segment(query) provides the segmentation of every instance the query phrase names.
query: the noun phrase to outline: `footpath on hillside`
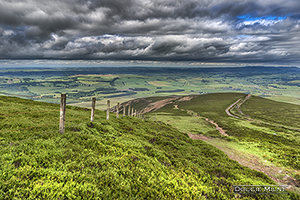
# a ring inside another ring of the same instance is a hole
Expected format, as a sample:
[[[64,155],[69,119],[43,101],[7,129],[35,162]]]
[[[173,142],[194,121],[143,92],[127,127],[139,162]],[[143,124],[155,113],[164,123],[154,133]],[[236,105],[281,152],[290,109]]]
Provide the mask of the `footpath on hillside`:
[[[290,176],[288,171],[284,167],[280,167],[276,166],[272,163],[268,165],[264,160],[257,156],[250,154],[246,154],[230,147],[229,142],[225,141],[221,139],[213,138],[202,135],[198,135],[190,133],[187,133],[191,139],[202,140],[216,147],[221,150],[228,155],[230,159],[237,161],[238,163],[242,165],[258,171],[262,172],[270,177],[274,181],[278,184],[283,185],[288,185],[288,190],[298,191],[294,188],[299,188],[300,184],[294,178]],[[277,125],[272,124],[258,120],[251,119],[249,116],[244,114],[240,108],[243,103],[251,97],[251,95],[247,95],[243,100],[242,98],[238,100],[229,106],[225,111],[229,116],[243,120],[250,121],[256,123],[262,123],[277,126]],[[205,119],[214,125],[215,125],[217,130],[224,136],[228,136],[222,128],[216,123],[211,120]],[[229,111],[236,106],[238,111],[240,115],[234,115]],[[289,127],[286,128],[293,130],[300,131],[300,130]],[[285,127],[283,125],[280,127]]]
[[[244,99],[242,98],[238,100],[229,106],[225,111],[229,116],[243,120],[249,121],[253,123],[260,124],[264,124],[276,127],[280,127],[291,130],[295,131],[299,131],[300,133],[300,129],[295,128],[287,126],[280,124],[271,123],[260,120],[254,119],[250,117],[250,116],[243,113],[241,109],[242,104],[243,104],[251,97],[250,93],[249,95],[244,98]],[[233,114],[232,108],[233,109],[236,108],[239,114]]]
[[[195,140],[203,140],[219,149],[229,156],[229,158],[236,161],[242,165],[258,171],[262,172],[270,177],[274,181],[278,184],[283,185],[288,185],[288,190],[298,191],[294,188],[299,188],[300,184],[294,179],[284,167],[278,167],[271,163],[267,163],[261,158],[257,156],[251,154],[247,154],[231,147],[229,142],[221,139],[209,137],[199,134],[186,133],[190,136],[189,137]],[[228,107],[225,111],[227,115],[235,118],[241,120],[245,120],[260,124],[270,124],[268,125],[279,126],[251,118],[249,116],[243,113],[241,109],[241,105],[247,101],[251,96],[250,94],[243,98],[239,99]],[[154,102],[150,103],[147,107],[142,110],[142,114],[148,113],[152,111],[156,111],[168,104],[172,104],[176,101],[189,101],[194,97],[182,97],[172,97]],[[185,110],[179,107],[179,105],[174,105],[175,108],[184,111],[193,116],[204,119],[216,127],[220,134],[226,137],[228,135],[225,130],[221,127],[214,121],[205,117],[199,115],[199,114],[189,110]],[[237,107],[238,114],[236,114],[231,110]],[[289,127],[285,127],[293,130],[300,131],[300,130]]]

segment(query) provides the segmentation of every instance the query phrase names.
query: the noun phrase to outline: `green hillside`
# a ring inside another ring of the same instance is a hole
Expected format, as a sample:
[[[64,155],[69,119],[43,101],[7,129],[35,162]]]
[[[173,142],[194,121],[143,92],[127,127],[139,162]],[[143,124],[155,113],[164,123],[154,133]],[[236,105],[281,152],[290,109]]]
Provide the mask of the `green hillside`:
[[[253,96],[242,105],[241,108],[245,114],[250,115],[251,119],[255,119],[262,120],[267,123],[256,123],[243,119],[237,119],[227,115],[225,109],[238,100],[247,96],[246,94],[232,93],[213,93],[215,94],[197,95],[193,95],[191,100],[185,101],[181,101],[179,96],[176,100],[170,100],[168,104],[158,110],[147,113],[148,118],[159,120],[172,125],[182,131],[197,134],[202,134],[208,136],[222,138],[228,141],[233,141],[254,147],[264,152],[273,156],[272,160],[285,166],[300,170],[300,164],[298,156],[300,154],[300,131],[295,129],[300,128],[299,122],[297,120],[300,113],[300,106],[298,105],[272,101],[264,98]],[[214,126],[206,122],[205,118],[211,119],[224,129],[229,136],[227,137],[222,136],[215,128]],[[148,106],[144,102],[151,100],[150,102],[162,100],[161,98],[146,98],[135,104],[140,110]],[[180,122],[186,118],[189,119],[183,124]],[[174,108],[176,104],[178,109]],[[167,99],[172,97],[164,97]]]
[[[127,117],[116,119],[115,114],[111,114],[110,120],[106,120],[104,111],[96,111],[95,122],[89,122],[90,110],[68,106],[66,114],[66,134],[58,134],[59,105],[36,102],[29,100],[0,96],[0,199],[236,199],[300,199],[298,195],[292,192],[284,194],[264,195],[238,195],[233,192],[233,185],[272,185],[276,183],[262,173],[242,166],[218,149],[200,140],[192,140],[184,133],[164,123],[150,120],[146,121],[137,118]]]
[[[168,104],[156,110],[154,109],[145,114],[148,119],[161,121],[171,125],[181,131],[187,133],[198,134],[210,137],[207,142],[215,146],[220,147],[229,154],[243,155],[243,159],[248,162],[253,160],[253,157],[257,158],[261,164],[261,171],[268,172],[268,167],[274,167],[277,172],[272,174],[272,178],[290,185],[295,185],[294,190],[300,193],[300,163],[299,159],[300,151],[300,135],[298,118],[300,109],[299,105],[278,102],[255,96],[250,97],[241,107],[244,114],[251,118],[235,118],[227,115],[225,111],[228,107],[239,99],[247,97],[247,94],[229,93],[215,93],[214,94],[183,96],[158,98],[154,97],[135,100],[135,107],[145,110],[152,104],[168,100]],[[216,123],[219,127],[223,128],[228,136],[221,135],[214,125],[208,122],[207,119]],[[190,100],[183,101],[184,97]]]

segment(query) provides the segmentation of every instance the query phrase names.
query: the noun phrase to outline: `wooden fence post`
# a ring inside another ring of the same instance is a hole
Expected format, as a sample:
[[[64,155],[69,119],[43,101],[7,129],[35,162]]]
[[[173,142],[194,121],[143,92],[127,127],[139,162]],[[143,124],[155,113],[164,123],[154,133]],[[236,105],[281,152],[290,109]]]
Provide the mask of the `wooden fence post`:
[[[131,112],[131,116],[133,116],[134,109],[132,108]]]
[[[60,120],[59,129],[59,133],[63,134],[65,131],[65,119],[66,103],[66,94],[61,94],[60,112]]]
[[[96,98],[92,98],[92,104],[91,117],[91,122],[94,122],[95,106],[96,102]]]
[[[123,106],[123,117],[125,117],[126,106]]]
[[[119,107],[120,105],[118,101],[117,106],[117,112],[116,117],[118,120],[119,116]]]
[[[106,119],[109,120],[110,104],[110,100],[107,100],[107,114]]]
[[[130,105],[128,108],[128,116],[130,116]]]

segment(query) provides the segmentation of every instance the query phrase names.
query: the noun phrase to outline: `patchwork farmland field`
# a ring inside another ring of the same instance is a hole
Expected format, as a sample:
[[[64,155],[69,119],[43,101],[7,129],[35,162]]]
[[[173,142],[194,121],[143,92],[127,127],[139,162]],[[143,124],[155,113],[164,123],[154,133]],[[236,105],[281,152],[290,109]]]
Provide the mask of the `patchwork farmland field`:
[[[98,102],[97,109],[105,109],[105,104],[107,98],[114,102],[122,102],[143,97],[174,95],[189,95],[204,94],[226,92],[232,92],[250,94],[264,97],[278,101],[300,104],[300,92],[298,88],[299,84],[297,81],[300,77],[299,73],[300,69],[291,67],[290,68],[268,67],[263,68],[257,67],[223,68],[169,68],[125,67],[107,68],[54,68],[42,69],[38,71],[34,69],[4,69],[0,70],[0,88],[1,92],[16,95],[23,97],[29,96],[33,100],[55,103],[59,102],[60,94],[66,93],[68,98],[67,104],[85,107],[90,104],[91,97],[96,97]]]

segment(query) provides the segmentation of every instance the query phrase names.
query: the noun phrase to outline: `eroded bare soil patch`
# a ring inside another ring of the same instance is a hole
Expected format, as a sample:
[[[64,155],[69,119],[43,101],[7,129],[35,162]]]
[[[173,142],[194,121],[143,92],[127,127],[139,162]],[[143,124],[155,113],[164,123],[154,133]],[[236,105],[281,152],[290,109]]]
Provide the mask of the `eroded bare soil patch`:
[[[206,121],[207,121],[215,126],[218,131],[219,131],[221,135],[226,136],[227,136],[229,135],[225,133],[225,130],[212,120],[211,120],[207,118],[206,117]]]
[[[151,111],[155,111],[161,108],[170,103],[174,103],[172,102],[174,101],[180,98],[181,97],[174,97],[176,98],[171,98],[165,99],[151,103],[145,108],[140,112],[143,114],[147,113]]]
[[[178,100],[176,101],[189,101],[193,99],[193,96],[187,96],[182,98],[181,98]]]

